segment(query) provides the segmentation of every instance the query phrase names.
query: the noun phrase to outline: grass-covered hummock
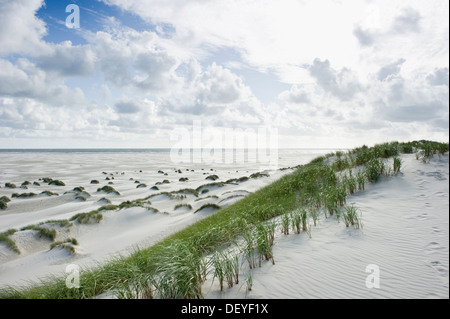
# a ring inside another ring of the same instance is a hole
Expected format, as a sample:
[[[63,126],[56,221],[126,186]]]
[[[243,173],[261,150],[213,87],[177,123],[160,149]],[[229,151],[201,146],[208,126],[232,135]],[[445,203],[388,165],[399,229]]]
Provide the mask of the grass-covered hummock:
[[[70,218],[70,221],[77,222],[81,224],[89,224],[98,223],[103,219],[103,215],[97,210],[96,210],[86,213],[80,213],[75,215]]]
[[[43,237],[48,239],[52,241],[56,238],[57,233],[55,229],[48,228],[39,226],[40,225],[29,225],[31,226],[27,226],[20,229],[22,231],[26,230],[30,230],[37,231],[39,235],[39,237]]]
[[[290,173],[227,207],[223,208],[178,232],[145,249],[137,250],[127,257],[120,257],[95,268],[82,270],[80,289],[67,289],[64,276],[52,278],[38,285],[33,285],[21,288],[6,287],[0,290],[0,298],[91,298],[107,291],[120,295],[131,285],[135,287],[151,287],[152,294],[161,298],[201,298],[201,288],[204,273],[214,271],[212,263],[204,264],[204,256],[219,251],[223,251],[235,244],[238,238],[242,238],[244,247],[248,241],[248,255],[251,264],[257,265],[257,241],[255,229],[260,222],[264,223],[286,213],[286,228],[293,224],[290,212],[305,206],[311,217],[313,211],[326,211],[325,204],[329,202],[338,207],[343,219],[348,218],[349,226],[353,217],[353,226],[357,225],[355,215],[359,218],[359,214],[354,214],[351,209],[342,208],[341,203],[346,204],[342,194],[348,194],[348,187],[342,184],[341,171],[337,171],[334,154],[300,166]],[[375,180],[381,170],[378,164],[374,162],[371,168],[366,170],[363,165],[374,159],[384,160],[398,155],[406,143],[392,142],[369,147],[365,146],[350,151],[346,154],[341,154],[341,158],[346,158],[348,169],[358,168],[362,172],[366,180]],[[418,152],[429,144],[425,141],[411,144]],[[448,150],[448,143],[441,146],[431,143],[430,148]],[[247,288],[252,289],[252,271],[247,276]],[[362,182],[355,173],[358,184]],[[226,282],[227,278],[225,274],[222,279]],[[294,219],[294,229],[298,222]],[[129,293],[128,297],[137,296]],[[300,223],[303,231],[302,219]]]
[[[187,208],[188,210],[192,210],[192,206],[190,204],[184,203],[180,203],[182,204],[177,204],[174,208],[174,210],[177,210],[183,208]]]
[[[209,195],[209,196],[198,198],[194,201],[198,201],[207,199],[212,198],[212,199],[216,199],[220,198],[216,195]]]
[[[8,248],[15,252],[19,254],[21,253],[16,244],[10,237],[12,235],[18,230],[14,229],[10,229],[6,231],[1,233],[0,234],[0,242],[2,242],[6,244]]]
[[[52,181],[48,183],[48,185],[63,186],[65,186],[65,183],[59,180],[52,180]]]
[[[18,187],[15,185],[15,184],[7,182],[6,184],[5,182],[5,188],[10,188],[13,189]]]
[[[7,196],[4,196],[0,197],[0,210],[3,210],[7,208],[7,203],[11,201]]]
[[[21,193],[23,194],[14,193],[10,196],[13,198],[29,198],[37,196],[37,194],[31,192],[29,193]]]
[[[51,196],[59,196],[57,193],[46,190],[47,191],[43,191],[38,195]]]
[[[111,201],[108,199],[104,197],[103,197],[97,201],[98,203],[105,204],[111,204]]]
[[[205,189],[211,190],[209,189],[217,187],[221,187],[225,186],[225,183],[221,182],[212,182],[214,183],[210,183],[202,185],[196,188],[197,193],[198,192],[202,192]]]
[[[196,213],[205,209],[210,209],[219,210],[221,207],[216,204],[212,203],[207,203],[203,205],[195,211],[193,212]]]
[[[210,175],[205,178],[206,180],[210,180],[215,181],[220,178],[216,175],[214,174],[212,175]]]
[[[227,184],[233,184],[245,182],[249,180],[249,177],[245,176],[243,176],[239,178],[230,179],[225,182]]]
[[[55,248],[67,249],[73,255],[75,255],[76,254],[74,246],[76,246],[78,245],[78,241],[74,238],[69,238],[64,241],[60,241],[52,243],[50,246],[50,250],[54,249]]]
[[[224,198],[219,201],[219,204],[227,200],[235,198],[241,198],[246,196],[247,195],[239,194],[233,194],[229,196]]]
[[[104,186],[102,187],[97,189],[97,192],[104,192],[108,194],[113,193],[111,194],[119,195],[121,194],[112,187],[110,186]]]
[[[90,184],[98,184],[101,183],[97,180],[92,180],[91,179]]]
[[[269,174],[260,172],[256,172],[258,173],[254,173],[250,175],[250,178],[254,178],[252,179],[264,177],[269,177]]]

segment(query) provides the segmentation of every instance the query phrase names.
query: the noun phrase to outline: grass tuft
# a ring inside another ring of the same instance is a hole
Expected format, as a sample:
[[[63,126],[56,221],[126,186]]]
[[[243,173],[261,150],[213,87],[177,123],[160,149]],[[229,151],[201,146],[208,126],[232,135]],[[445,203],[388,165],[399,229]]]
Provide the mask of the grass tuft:
[[[207,203],[203,205],[195,211],[193,212],[196,213],[202,210],[207,208],[211,208],[216,210],[220,210],[222,208],[216,204],[212,203]]]
[[[53,196],[59,196],[58,194],[47,190],[46,191],[42,191],[40,194],[40,195]]]
[[[41,227],[37,225],[32,225],[28,226],[21,228],[21,231],[28,230],[33,230],[38,232],[40,237],[44,237],[52,241],[56,238],[56,234],[57,234],[55,229],[50,229],[45,227]]]
[[[65,183],[59,180],[52,180],[52,181],[48,183],[48,185],[63,186],[65,186]]]
[[[21,193],[23,194],[14,193],[11,195],[13,199],[14,198],[29,198],[37,196],[37,194],[31,192],[29,193]]]
[[[10,249],[18,254],[20,254],[21,253],[16,244],[10,237],[12,235],[18,230],[14,229],[10,229],[6,231],[1,233],[0,234],[0,242],[4,242],[7,246]]]
[[[192,206],[190,204],[182,203],[183,204],[178,204],[174,207],[174,211],[175,210],[185,207],[189,209],[190,210],[192,210]]]
[[[104,192],[108,194],[113,193],[111,194],[119,195],[121,194],[112,187],[110,186],[104,186],[102,187],[97,189],[97,192]]]

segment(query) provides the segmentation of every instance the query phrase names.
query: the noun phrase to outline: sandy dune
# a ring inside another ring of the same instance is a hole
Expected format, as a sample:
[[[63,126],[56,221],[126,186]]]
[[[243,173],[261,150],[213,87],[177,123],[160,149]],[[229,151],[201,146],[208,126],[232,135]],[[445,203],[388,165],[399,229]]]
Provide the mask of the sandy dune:
[[[82,266],[91,266],[119,254],[126,255],[139,247],[148,246],[214,212],[214,209],[208,208],[195,212],[207,203],[225,207],[293,170],[268,170],[269,177],[250,178],[242,182],[225,182],[258,172],[258,166],[254,164],[182,164],[176,165],[170,162],[168,153],[18,153],[2,153],[0,164],[0,196],[7,196],[12,199],[6,210],[0,210],[0,233],[13,228],[19,231],[11,236],[21,253],[17,254],[0,241],[0,285],[20,284],[50,275],[63,273],[67,265],[73,263]],[[51,239],[41,238],[36,230],[20,230],[23,227],[51,220],[69,219],[76,214],[95,210],[108,203],[100,199],[107,198],[113,205],[150,196],[152,210],[136,207],[112,211],[102,211],[103,219],[99,224],[80,224],[76,221],[69,227],[62,227],[51,224],[43,225],[57,230],[55,241],[64,241],[69,238],[75,238],[78,242],[73,256],[68,250],[57,248],[50,250]],[[303,164],[326,151],[312,152],[285,151],[280,153],[280,168]],[[65,186],[49,185],[41,180],[45,177],[63,181]],[[112,186],[120,195],[97,192],[102,186]],[[166,194],[185,189],[198,189],[198,196],[185,192],[175,193],[175,197]],[[31,193],[39,194],[31,198],[12,198],[12,194]],[[60,196],[47,196],[39,193],[45,191],[55,192]],[[17,188],[13,189],[3,187],[7,182],[16,184]],[[30,182],[26,190],[19,187],[25,180]],[[72,190],[81,186],[86,190],[78,194]],[[218,175],[218,180],[205,179],[211,175]],[[86,201],[74,199],[81,194]],[[91,180],[98,180],[99,184],[91,184]],[[188,178],[183,183],[180,178]],[[176,209],[180,203],[185,205]],[[40,186],[32,184],[36,181]]]
[[[435,156],[430,163],[425,164],[417,160],[414,155],[402,155],[403,165],[401,175],[385,178],[374,184],[368,185],[367,190],[348,196],[348,203],[354,203],[362,214],[363,229],[359,230],[348,228],[334,217],[326,219],[322,216],[317,227],[312,226],[311,240],[306,233],[285,235],[279,234],[276,239],[274,249],[275,265],[265,261],[261,268],[254,269],[252,274],[253,284],[252,291],[247,291],[245,282],[247,269],[242,270],[241,284],[220,292],[217,281],[208,280],[204,287],[205,298],[449,298],[449,153],[439,158]],[[365,268],[372,264],[377,265],[380,271],[379,288],[366,288],[366,278],[373,273]]]

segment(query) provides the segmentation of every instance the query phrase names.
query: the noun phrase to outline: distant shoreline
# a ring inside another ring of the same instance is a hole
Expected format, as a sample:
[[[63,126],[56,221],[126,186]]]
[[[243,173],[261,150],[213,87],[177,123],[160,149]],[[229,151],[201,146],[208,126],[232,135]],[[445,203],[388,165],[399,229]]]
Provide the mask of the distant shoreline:
[[[163,152],[170,152],[172,148],[61,148],[49,149],[45,148],[25,149],[18,148],[16,149],[0,149],[0,153],[11,153],[18,152],[22,153],[45,152],[87,152],[85,153],[93,152],[91,153],[100,152]],[[279,148],[279,150],[286,150],[313,151],[323,151],[328,150],[332,151],[341,150],[347,150],[350,148]],[[248,151],[248,149],[232,149],[239,151]],[[192,149],[191,147],[190,151],[201,150],[205,149]],[[224,148],[221,150],[230,150],[230,148]]]

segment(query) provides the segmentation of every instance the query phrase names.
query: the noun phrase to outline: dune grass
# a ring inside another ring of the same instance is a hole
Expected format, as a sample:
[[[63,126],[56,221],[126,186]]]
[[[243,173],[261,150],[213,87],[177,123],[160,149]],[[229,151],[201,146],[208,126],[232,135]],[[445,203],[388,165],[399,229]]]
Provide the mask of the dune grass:
[[[48,183],[48,185],[63,186],[65,186],[65,183],[59,180],[52,180],[52,181]]]
[[[56,233],[57,234],[55,229],[45,228],[47,227],[42,227],[38,225],[30,225],[19,229],[22,231],[26,230],[30,230],[37,231],[39,235],[39,237],[43,237],[48,239],[52,241],[54,241],[56,237]]]
[[[113,193],[111,194],[119,195],[121,194],[112,187],[110,186],[104,186],[102,187],[97,189],[97,192],[104,192],[108,194]]]
[[[225,198],[224,198],[219,201],[219,204],[223,202],[224,201],[234,198],[240,198],[238,197],[242,198],[246,196],[247,195],[239,194],[234,194],[229,196]]]
[[[256,173],[251,174],[249,178],[254,178],[252,179],[264,177],[269,177],[269,174],[265,173],[258,172]]]
[[[221,207],[216,204],[212,203],[207,203],[201,206],[201,207],[194,211],[194,213],[196,213],[204,209],[211,208],[217,210],[221,208]]]
[[[20,254],[21,253],[16,244],[10,237],[12,235],[18,230],[14,229],[10,229],[6,231],[1,233],[0,234],[0,242],[2,242],[6,244],[8,248],[17,253],[18,254]]]
[[[87,224],[98,223],[103,219],[103,215],[97,210],[96,210],[86,213],[80,213],[75,215],[70,218],[70,221],[79,222],[77,223],[83,224]]]
[[[347,206],[345,207],[345,211],[343,214],[344,224],[345,222],[346,227],[349,227],[350,225],[354,226],[355,229],[359,229],[362,228],[362,223],[359,216],[358,215],[358,209],[352,205],[351,206]]]
[[[37,224],[38,226],[50,224],[56,225],[60,227],[70,227],[72,224],[69,220],[65,219],[63,220],[49,220],[41,222]]]
[[[173,194],[180,194],[189,195],[189,194],[194,196],[197,197],[199,196],[199,194],[197,190],[190,188],[186,188],[175,191],[170,192]]]
[[[23,194],[14,193],[10,196],[13,198],[29,198],[37,196],[37,194],[31,192],[29,193],[21,193]]]
[[[11,201],[7,196],[4,196],[0,197],[0,210],[3,210],[7,208],[7,203]]]
[[[221,187],[225,186],[225,183],[221,182],[215,182],[206,184],[200,186],[195,189],[197,192],[201,192],[202,190],[207,189],[209,190],[212,187]]]
[[[346,202],[345,198],[349,191],[348,186],[342,184],[332,158],[333,154],[300,166],[291,173],[249,195],[232,205],[228,206],[145,249],[138,250],[127,257],[119,257],[105,264],[81,272],[81,287],[77,289],[66,289],[64,277],[56,277],[37,285],[32,285],[22,288],[7,287],[0,291],[0,298],[90,298],[107,291],[123,292],[126,287],[139,287],[146,292],[150,291],[161,298],[201,298],[201,285],[204,279],[205,267],[211,269],[212,265],[205,262],[203,257],[211,253],[222,251],[234,243],[238,237],[243,238],[243,254],[249,262],[250,268],[256,266],[258,255],[254,253],[257,247],[256,226],[281,215],[288,220],[287,227],[293,224],[290,212],[302,207],[313,210],[326,207],[327,201],[340,211]],[[364,176],[356,175],[358,188],[363,188],[363,181],[376,181],[385,171],[383,159],[399,155],[405,144],[394,142],[369,147],[365,146],[352,150],[346,154],[340,154],[341,158],[346,157],[348,169],[355,168],[360,166]],[[356,228],[361,226],[357,209],[347,205],[342,214],[344,221]],[[408,144],[417,149],[422,150],[426,142]],[[252,271],[247,276],[247,288],[252,289]],[[301,210],[300,223],[303,231],[303,218],[306,214]],[[223,275],[217,274],[225,282],[227,278],[224,271]],[[433,143],[432,148],[438,149],[439,145]],[[443,151],[448,147],[448,143],[441,147]],[[296,230],[298,221],[294,220],[294,226]],[[361,166],[367,164],[369,168]]]
[[[192,206],[190,204],[184,203],[180,203],[182,204],[178,204],[174,207],[174,211],[175,210],[185,207],[189,209],[190,210],[192,210]]]
[[[198,201],[207,199],[212,198],[216,199],[220,198],[216,195],[209,195],[209,196],[197,198],[195,201],[195,202]]]
[[[47,191],[43,191],[39,194],[41,195],[50,196],[59,196],[57,193],[46,190]]]
[[[212,175],[210,175],[205,178],[206,180],[210,180],[215,181],[220,178],[216,175],[214,174]]]
[[[393,162],[393,172],[396,176],[399,173],[402,165],[402,162],[400,158],[396,157],[394,157]]]
[[[57,248],[67,249],[73,255],[75,255],[76,254],[74,246],[78,245],[78,241],[74,238],[69,238],[67,239],[68,240],[55,242],[50,245],[50,250]]]

